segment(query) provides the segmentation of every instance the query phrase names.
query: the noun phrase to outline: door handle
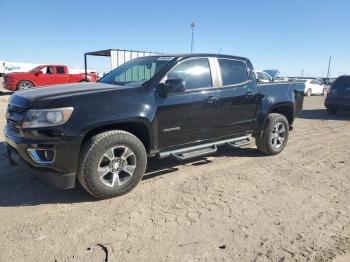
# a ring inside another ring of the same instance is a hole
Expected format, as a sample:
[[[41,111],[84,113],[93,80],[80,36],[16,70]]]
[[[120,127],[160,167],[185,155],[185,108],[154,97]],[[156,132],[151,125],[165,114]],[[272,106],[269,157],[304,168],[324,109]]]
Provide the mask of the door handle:
[[[206,99],[206,103],[211,105],[216,104],[219,102],[219,97],[215,96],[210,96]]]
[[[252,92],[249,91],[244,95],[248,98],[253,97],[255,94]]]

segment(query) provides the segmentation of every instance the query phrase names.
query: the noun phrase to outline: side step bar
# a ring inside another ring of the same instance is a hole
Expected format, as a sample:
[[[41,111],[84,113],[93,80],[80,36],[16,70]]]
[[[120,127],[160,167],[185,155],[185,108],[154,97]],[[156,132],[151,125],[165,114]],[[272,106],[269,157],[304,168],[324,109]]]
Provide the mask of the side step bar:
[[[233,142],[230,142],[226,144],[230,146],[230,147],[237,148],[244,146],[249,145],[251,142],[250,138],[247,138],[245,139]]]
[[[246,145],[250,144],[250,140],[251,136],[249,135],[247,136],[246,136],[217,141],[212,142],[195,146],[192,146],[184,148],[169,151],[161,152],[158,154],[159,158],[163,158],[171,156],[177,159],[181,160],[185,160],[190,159],[196,157],[204,156],[216,152],[218,146],[227,145],[236,148]]]

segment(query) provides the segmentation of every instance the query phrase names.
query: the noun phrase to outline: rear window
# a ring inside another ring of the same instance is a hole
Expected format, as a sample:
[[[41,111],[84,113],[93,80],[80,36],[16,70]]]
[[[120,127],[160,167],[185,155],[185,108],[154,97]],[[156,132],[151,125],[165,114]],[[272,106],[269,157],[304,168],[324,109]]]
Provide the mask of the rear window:
[[[63,67],[57,66],[56,68],[57,74],[65,74],[65,68]]]
[[[348,88],[350,88],[350,76],[343,76],[336,79],[336,81],[334,83],[332,87],[332,89],[337,90],[342,90]]]
[[[224,86],[228,85],[232,85],[239,84],[246,82],[248,79],[248,75],[247,68],[245,63],[241,61],[228,59],[219,59],[219,64],[221,69],[222,81]]]

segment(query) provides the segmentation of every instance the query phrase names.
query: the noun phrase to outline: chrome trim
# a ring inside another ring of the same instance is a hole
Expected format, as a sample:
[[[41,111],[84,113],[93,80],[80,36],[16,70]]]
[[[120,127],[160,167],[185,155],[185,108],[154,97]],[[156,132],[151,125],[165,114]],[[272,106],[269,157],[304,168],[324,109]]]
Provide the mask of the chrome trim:
[[[221,82],[219,77],[221,77],[218,70],[216,58],[214,57],[208,57],[209,65],[211,73],[212,85],[213,88],[219,87]]]
[[[56,155],[56,150],[54,149],[35,149],[31,148],[26,150],[28,151],[28,152],[33,161],[38,164],[50,164],[54,163]],[[42,161],[39,156],[37,152],[38,151],[45,151],[47,150],[51,150],[55,153],[54,154],[52,161]]]

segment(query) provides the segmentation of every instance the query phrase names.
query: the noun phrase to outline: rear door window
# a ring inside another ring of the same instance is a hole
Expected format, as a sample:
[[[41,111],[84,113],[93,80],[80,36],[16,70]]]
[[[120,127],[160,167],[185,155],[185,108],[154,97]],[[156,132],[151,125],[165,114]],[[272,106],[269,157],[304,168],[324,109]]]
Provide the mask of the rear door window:
[[[339,94],[345,94],[345,92],[348,96],[350,93],[350,76],[342,76],[344,77],[339,77],[334,83],[332,87],[333,90],[338,90],[339,92]]]
[[[350,87],[350,76],[346,76],[348,77],[341,77],[337,79],[333,85],[333,89],[337,89],[338,90],[342,89],[346,89],[346,87]]]
[[[65,74],[65,68],[61,66],[57,66],[56,69],[56,73],[59,74]]]
[[[221,71],[222,83],[223,86],[231,85],[235,85],[244,83],[249,80],[248,75],[248,73],[246,65],[243,61],[228,59],[218,59]]]

